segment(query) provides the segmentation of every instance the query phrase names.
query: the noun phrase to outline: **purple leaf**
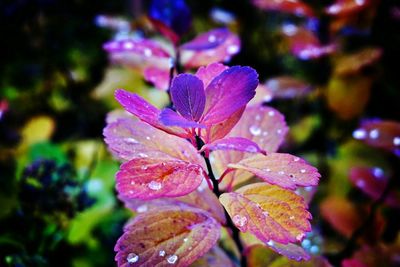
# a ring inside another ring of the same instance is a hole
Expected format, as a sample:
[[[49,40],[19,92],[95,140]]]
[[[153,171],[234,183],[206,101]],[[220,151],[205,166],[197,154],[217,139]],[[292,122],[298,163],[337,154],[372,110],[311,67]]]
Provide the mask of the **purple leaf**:
[[[198,123],[197,122],[188,120],[178,114],[172,110],[168,108],[167,108],[163,110],[162,111],[159,116],[159,119],[162,124],[166,126],[176,126],[184,128],[204,128],[206,127],[202,124]]]
[[[202,120],[203,124],[210,125],[216,124],[225,120],[228,118],[239,109],[246,105],[255,95],[255,90],[258,84],[258,74],[254,69],[247,67],[234,66],[222,72],[221,74],[214,78],[205,91],[206,99],[205,111]]]
[[[205,104],[205,95],[203,83],[201,80],[194,75],[190,74],[180,74],[173,79],[172,84],[170,91],[173,103],[179,113],[185,118],[189,120],[195,121],[199,120],[204,110]]]
[[[206,149],[213,150],[233,150],[252,153],[259,153],[266,154],[265,150],[263,150],[254,142],[248,139],[240,137],[227,137],[229,138],[221,139],[217,140],[209,144],[207,144],[200,150],[203,151]]]
[[[169,84],[169,74],[168,70],[155,67],[149,67],[145,69],[144,70],[143,74],[146,81],[151,82],[156,88],[167,91]]]
[[[120,104],[125,108],[125,110],[131,113],[136,116],[141,120],[159,129],[171,134],[186,138],[187,134],[185,130],[180,128],[175,128],[167,127],[159,122],[159,116],[161,111],[141,97],[135,94],[120,89],[115,91],[115,97]]]
[[[208,87],[208,86],[214,78],[220,74],[225,70],[229,68],[228,67],[220,63],[212,63],[208,65],[200,67],[197,71],[195,75],[203,82],[205,88]]]
[[[222,28],[218,29],[215,29],[205,33],[203,33],[199,35],[192,40],[186,43],[181,46],[182,49],[191,50],[204,50],[216,47],[223,43],[226,40],[230,33],[226,28]]]

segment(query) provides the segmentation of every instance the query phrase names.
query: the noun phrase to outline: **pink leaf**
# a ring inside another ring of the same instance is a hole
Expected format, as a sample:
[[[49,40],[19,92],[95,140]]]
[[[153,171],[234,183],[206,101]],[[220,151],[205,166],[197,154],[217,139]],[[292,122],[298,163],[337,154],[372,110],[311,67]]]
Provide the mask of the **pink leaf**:
[[[257,183],[242,187],[235,192],[225,193],[220,196],[220,201],[227,211],[236,227],[243,232],[248,232],[254,235],[263,242],[275,241],[284,244],[302,241],[305,236],[305,232],[311,231],[311,226],[308,220],[312,215],[306,210],[307,206],[302,198],[293,192],[276,186],[263,183]]]
[[[175,136],[170,135],[147,124],[132,118],[124,118],[108,124],[104,130],[105,141],[114,155],[123,160],[130,160],[134,158],[148,157],[149,158],[167,158],[178,159],[201,165],[204,165],[204,161],[193,146],[186,140]]]
[[[220,150],[233,150],[251,153],[257,153],[266,154],[266,152],[259,147],[256,143],[248,139],[240,137],[227,137],[229,138],[221,139],[217,140],[209,144],[206,144],[201,150],[201,151],[208,150],[213,150],[211,151]]]
[[[145,69],[143,74],[146,81],[151,82],[157,88],[163,90],[167,90],[169,85],[169,74],[168,70],[155,67],[149,67]]]
[[[313,11],[311,7],[301,1],[297,0],[252,0],[253,4],[260,8],[264,10],[271,11],[278,11],[286,13],[294,14],[300,16],[313,17],[315,16]]]
[[[128,226],[124,228],[124,233],[119,239],[115,247],[116,255],[115,259],[120,267],[137,266],[168,266],[174,264],[174,266],[188,266],[205,254],[215,245],[220,236],[220,224],[206,213],[197,209],[181,206],[176,207],[168,207],[157,212],[152,212],[140,214],[134,218]]]
[[[180,74],[173,79],[172,84],[170,91],[172,101],[176,109],[182,116],[188,120],[194,121],[198,121],[203,113],[206,99],[205,95],[203,82],[199,78],[194,75],[190,74]]]
[[[195,75],[201,80],[203,81],[204,87],[205,88],[207,88],[210,83],[214,78],[220,74],[225,70],[229,68],[228,67],[220,63],[212,63],[206,66],[201,66],[197,71]]]
[[[168,127],[159,122],[159,116],[161,111],[136,94],[134,94],[120,89],[115,91],[115,97],[120,104],[129,112],[136,116],[141,120],[148,123],[153,126],[166,132],[172,134],[182,137],[187,137],[188,135],[184,129],[178,128]]]
[[[373,199],[376,200],[380,198],[388,182],[388,178],[385,174],[383,170],[377,167],[373,168],[363,167],[353,167],[350,171],[350,181],[357,187]],[[385,199],[385,203],[394,207],[400,207],[400,195],[396,195],[396,193],[394,190],[390,190]]]
[[[239,136],[249,139],[258,144],[260,148],[268,152],[266,153],[275,152],[283,141],[288,130],[283,115],[275,109],[260,105],[247,107],[245,111],[236,126],[232,129],[228,135],[228,137]],[[243,159],[246,155],[246,153],[218,151],[214,153],[216,161],[216,167],[222,172],[227,168],[228,163],[236,163]],[[230,173],[224,178],[224,182],[229,184],[233,179],[236,184],[242,182],[250,178],[253,174],[238,170],[237,171]]]
[[[370,0],[337,0],[337,1],[326,8],[325,11],[328,14],[334,16],[348,16],[358,12],[364,9],[370,4]]]
[[[308,164],[303,160],[290,154],[276,153],[272,153],[265,155],[257,154],[244,159],[237,163],[228,165],[229,168],[234,169],[245,170],[250,172],[267,182],[267,183],[277,185],[289,189],[294,189],[298,186],[310,186],[317,185],[320,175],[315,167]]]
[[[188,120],[185,118],[181,116],[172,110],[168,108],[165,108],[160,114],[159,119],[162,124],[166,126],[176,126],[184,128],[205,128],[206,126],[202,124],[198,123],[194,121]]]
[[[371,146],[391,151],[400,157],[400,123],[395,121],[368,120],[367,120],[362,123],[360,128],[353,132],[353,137],[357,139],[362,141]]]
[[[123,199],[138,198],[143,200],[164,197],[173,197],[185,195],[195,190],[201,183],[204,177],[204,173],[202,167],[196,164],[191,164],[188,162],[166,158],[162,159],[144,158],[135,158],[121,165],[119,172],[115,175],[117,181],[116,188]]]
[[[228,119],[231,115],[244,106],[254,97],[256,88],[258,84],[258,75],[254,69],[247,67],[234,66],[224,71],[219,76],[215,77],[205,90],[206,98],[206,102],[205,111],[201,122],[207,125],[213,125]]]
[[[303,97],[307,95],[310,91],[311,87],[310,85],[293,77],[287,76],[279,76],[266,81],[265,86],[272,91],[274,98],[288,98]]]
[[[229,61],[232,56],[236,54],[240,51],[240,41],[239,37],[235,34],[228,32],[227,36],[222,43],[212,48],[200,50],[198,51],[186,49],[181,49],[181,53],[182,63],[186,68],[195,68],[207,65],[211,63],[218,62],[224,62]],[[205,33],[206,36],[210,33]]]
[[[221,29],[214,29],[210,31],[201,34],[197,36],[192,40],[186,43],[181,46],[182,49],[191,50],[199,50],[199,51],[217,47],[218,46],[222,44],[228,38],[230,33],[228,29],[224,28],[219,28]]]
[[[212,191],[207,187],[203,187],[201,184],[196,190],[186,195],[180,197],[170,198],[161,198],[150,200],[128,199],[122,199],[126,206],[132,210],[139,213],[148,212],[157,212],[157,210],[166,206],[180,205],[182,202],[192,207],[201,209],[206,211],[210,213],[216,220],[224,225],[226,220],[224,210],[219,201]]]

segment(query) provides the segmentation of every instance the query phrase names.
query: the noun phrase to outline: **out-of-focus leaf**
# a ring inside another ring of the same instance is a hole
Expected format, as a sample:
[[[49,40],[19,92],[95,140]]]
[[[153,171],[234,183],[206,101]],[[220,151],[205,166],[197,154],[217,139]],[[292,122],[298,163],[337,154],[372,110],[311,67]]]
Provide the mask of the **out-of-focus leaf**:
[[[349,177],[354,186],[355,186],[365,193],[373,199],[376,200],[380,198],[388,182],[388,177],[381,168],[377,167],[372,168],[364,167],[353,167],[350,171]],[[387,195],[384,201],[387,204],[396,207],[400,207],[400,195],[395,192],[397,191],[391,190]]]
[[[379,60],[382,54],[382,50],[378,48],[374,48],[368,47],[370,48],[365,48],[355,53],[347,55],[344,55],[338,58],[335,63],[334,75],[340,76],[357,74],[365,67],[375,63]]]
[[[176,266],[188,266],[209,251],[215,244],[220,236],[220,224],[206,213],[200,210],[184,206],[177,206],[175,207],[167,207],[158,211],[157,213],[150,212],[140,214],[134,218],[124,230],[124,234],[119,239],[115,247],[117,254],[115,258],[119,266],[160,266],[172,264]]]
[[[287,98],[304,97],[309,93],[311,89],[311,85],[304,82],[300,80],[290,76],[281,76],[275,77],[270,79],[265,82],[265,86],[272,92],[274,98]]]
[[[239,37],[235,34],[226,29],[214,29],[199,36],[202,40],[206,38],[210,45],[199,45],[198,41],[192,40],[189,44],[189,49],[186,49],[183,45],[181,52],[181,64],[187,68],[194,68],[207,65],[216,62],[226,62],[230,60],[232,56],[236,55],[240,50],[241,45]],[[224,38],[217,41],[221,36],[221,31]],[[192,50],[196,47],[198,48],[202,47],[202,50],[198,49]],[[218,36],[214,34],[218,32]]]
[[[280,12],[292,14],[300,16],[313,17],[315,16],[313,11],[312,8],[303,2],[298,0],[252,0],[253,4],[258,7],[264,10],[271,11],[278,11]]]
[[[288,189],[294,189],[298,186],[312,186],[317,185],[320,175],[316,168],[306,163],[303,159],[289,154],[277,153],[270,153],[266,155],[258,154],[244,159],[234,164],[228,164],[228,168],[248,171],[270,184],[278,185]]]
[[[22,142],[20,145],[20,149],[23,149],[33,144],[46,141],[50,139],[53,133],[56,126],[55,122],[51,117],[45,116],[35,116],[28,121],[23,128],[21,133],[22,137]]]
[[[359,214],[356,207],[350,202],[346,199],[341,197],[337,197],[331,196],[322,201],[320,205],[320,212],[323,218],[328,221],[335,230],[347,237],[351,236],[351,235],[362,223],[362,219]]]
[[[373,119],[363,121],[361,125],[358,129],[353,132],[353,137],[364,142],[370,146],[386,150],[391,151],[400,157],[400,122],[394,121],[388,121]]]
[[[321,117],[317,115],[310,115],[302,118],[294,124],[290,126],[289,139],[297,144],[301,144],[308,140],[309,136],[310,137],[314,130],[320,126],[321,122]]]
[[[352,15],[359,12],[364,9],[370,4],[370,0],[336,0],[335,3],[331,4],[330,6],[326,7],[325,12],[330,15],[335,16],[347,16]]]
[[[291,191],[283,189],[277,186],[271,185],[264,183],[257,183],[242,187],[235,192],[225,193],[220,196],[220,201],[227,211],[236,227],[241,231],[251,233],[264,242],[274,241],[285,244],[301,241],[305,236],[305,232],[311,231],[311,226],[308,220],[311,218],[311,214],[306,210],[307,206],[302,197]]]
[[[333,76],[329,82],[327,89],[326,95],[329,108],[336,113],[339,118],[346,120],[351,119],[359,115],[363,112],[366,105],[369,99],[372,82],[371,78],[362,76],[341,77]]]

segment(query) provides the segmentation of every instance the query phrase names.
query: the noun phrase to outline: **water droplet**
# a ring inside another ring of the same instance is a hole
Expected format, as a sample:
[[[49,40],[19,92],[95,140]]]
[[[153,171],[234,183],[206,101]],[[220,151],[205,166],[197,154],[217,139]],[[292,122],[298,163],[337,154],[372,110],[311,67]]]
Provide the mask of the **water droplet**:
[[[133,253],[129,253],[126,259],[128,263],[135,263],[139,260],[139,256],[137,254]]]
[[[164,250],[160,250],[159,252],[159,256],[162,257],[163,257],[167,254],[166,253]]]
[[[273,247],[274,246],[274,242],[271,240],[267,242],[267,245]]]
[[[134,48],[134,44],[131,42],[124,42],[123,44],[123,48],[129,50]]]
[[[283,171],[279,171],[278,174],[283,175],[286,173]]]
[[[277,131],[277,134],[281,134],[282,132],[282,130],[281,129],[277,129],[276,133]]]
[[[365,185],[365,181],[361,179],[360,179],[356,181],[356,185],[360,188],[363,188]]]
[[[146,140],[150,140],[152,139],[148,136],[146,136]]]
[[[208,41],[211,43],[215,42],[217,39],[215,35],[209,35],[208,37]]]
[[[246,148],[246,152],[255,153],[258,151],[257,147],[253,146],[249,146]]]
[[[393,142],[394,145],[396,146],[400,146],[400,137],[394,137]]]
[[[303,233],[301,233],[296,236],[296,240],[301,241],[305,236],[305,234]]]
[[[229,45],[227,48],[227,52],[230,54],[234,54],[238,52],[239,50],[239,46],[235,45]]]
[[[269,134],[268,131],[264,131],[262,134],[263,136],[267,136]]]
[[[264,211],[263,214],[264,215],[267,217],[268,215],[269,217],[269,212],[268,211]]]
[[[295,217],[294,216],[290,216],[289,218],[290,220],[294,220]]]
[[[305,169],[301,169],[300,171],[301,173],[305,173],[307,171]]]
[[[291,36],[292,36],[297,33],[298,29],[296,25],[292,24],[285,24],[284,26],[283,24],[282,30],[286,35]]]
[[[145,158],[149,157],[148,156],[147,154],[142,153],[138,153],[138,157]]]
[[[299,157],[294,157],[293,161],[297,162],[301,159]]]
[[[149,168],[146,166],[141,166],[142,171],[143,170],[147,170]]]
[[[269,172],[272,170],[270,168],[266,168],[265,170],[264,168],[264,171]]]
[[[303,248],[307,249],[310,248],[311,244],[311,241],[308,239],[304,239],[301,244]]]
[[[147,205],[142,205],[138,207],[137,207],[136,211],[139,213],[142,213],[147,211],[148,209]]]
[[[254,125],[250,127],[249,130],[252,135],[257,136],[261,134],[261,130],[258,126]]]
[[[247,223],[248,220],[247,217],[239,215],[235,215],[232,219],[233,223],[237,226],[240,227],[244,227]]]
[[[135,181],[131,181],[130,184],[131,185],[135,185],[136,184]]]
[[[366,136],[366,131],[363,129],[358,129],[354,131],[353,134],[353,138],[360,140],[365,138]]]
[[[187,242],[188,240],[188,238],[184,238],[183,241],[183,242]]]
[[[148,186],[151,190],[155,190],[156,191],[161,189],[162,188],[162,184],[159,182],[155,181],[151,181],[148,185]]]
[[[167,262],[170,264],[175,264],[177,262],[178,258],[178,256],[176,255],[171,255],[167,257]]]
[[[365,4],[365,0],[355,0],[356,4],[361,6]]]
[[[132,138],[125,138],[124,141],[129,144],[138,144],[139,143],[136,139]]]
[[[274,111],[270,111],[269,110],[268,115],[272,117],[273,115],[274,117],[275,113]]]
[[[149,48],[145,48],[147,49],[144,49],[144,54],[147,58],[148,57],[152,56],[152,52]]]
[[[313,254],[317,254],[319,251],[319,247],[315,245],[313,245],[312,247],[311,245],[310,252]]]
[[[374,129],[369,132],[369,137],[372,139],[377,139],[379,137],[379,133],[380,134],[378,129]]]
[[[381,168],[377,167],[373,168],[373,173],[375,177],[379,178],[383,177],[384,173],[384,172]]]

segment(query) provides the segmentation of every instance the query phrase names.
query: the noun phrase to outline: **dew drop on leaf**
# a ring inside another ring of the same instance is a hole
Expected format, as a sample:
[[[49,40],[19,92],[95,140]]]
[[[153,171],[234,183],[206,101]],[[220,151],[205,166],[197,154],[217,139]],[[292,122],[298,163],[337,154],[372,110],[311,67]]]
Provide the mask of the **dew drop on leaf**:
[[[163,257],[167,254],[166,253],[164,250],[160,250],[159,252],[159,256],[162,257]]]
[[[252,135],[257,136],[261,134],[261,130],[258,126],[252,125],[254,126],[250,126],[249,130]]]
[[[148,184],[148,187],[152,190],[160,190],[162,188],[162,184],[160,182],[152,181]]]
[[[307,171],[305,169],[301,169],[300,171],[301,173],[305,173]]]
[[[394,137],[393,142],[394,145],[396,146],[400,146],[400,137]]]
[[[143,213],[147,211],[148,209],[147,205],[142,205],[138,207],[137,207],[136,211],[139,213]]]
[[[128,144],[138,144],[139,143],[136,139],[129,137],[131,138],[125,138],[124,141]]]
[[[248,220],[247,217],[239,215],[235,215],[232,219],[233,223],[237,226],[240,227],[244,227],[247,223]]]
[[[177,262],[178,258],[178,256],[176,255],[171,255],[167,257],[167,262],[170,264],[175,264]]]
[[[353,137],[356,139],[360,140],[365,138],[367,133],[366,132],[364,129],[358,129],[353,132]]]
[[[129,253],[127,257],[127,259],[126,257],[128,263],[135,263],[139,260],[139,256],[137,254],[133,253]]]
[[[296,236],[296,240],[301,241],[302,241],[302,240],[305,236],[305,234],[303,233],[301,233]]]

